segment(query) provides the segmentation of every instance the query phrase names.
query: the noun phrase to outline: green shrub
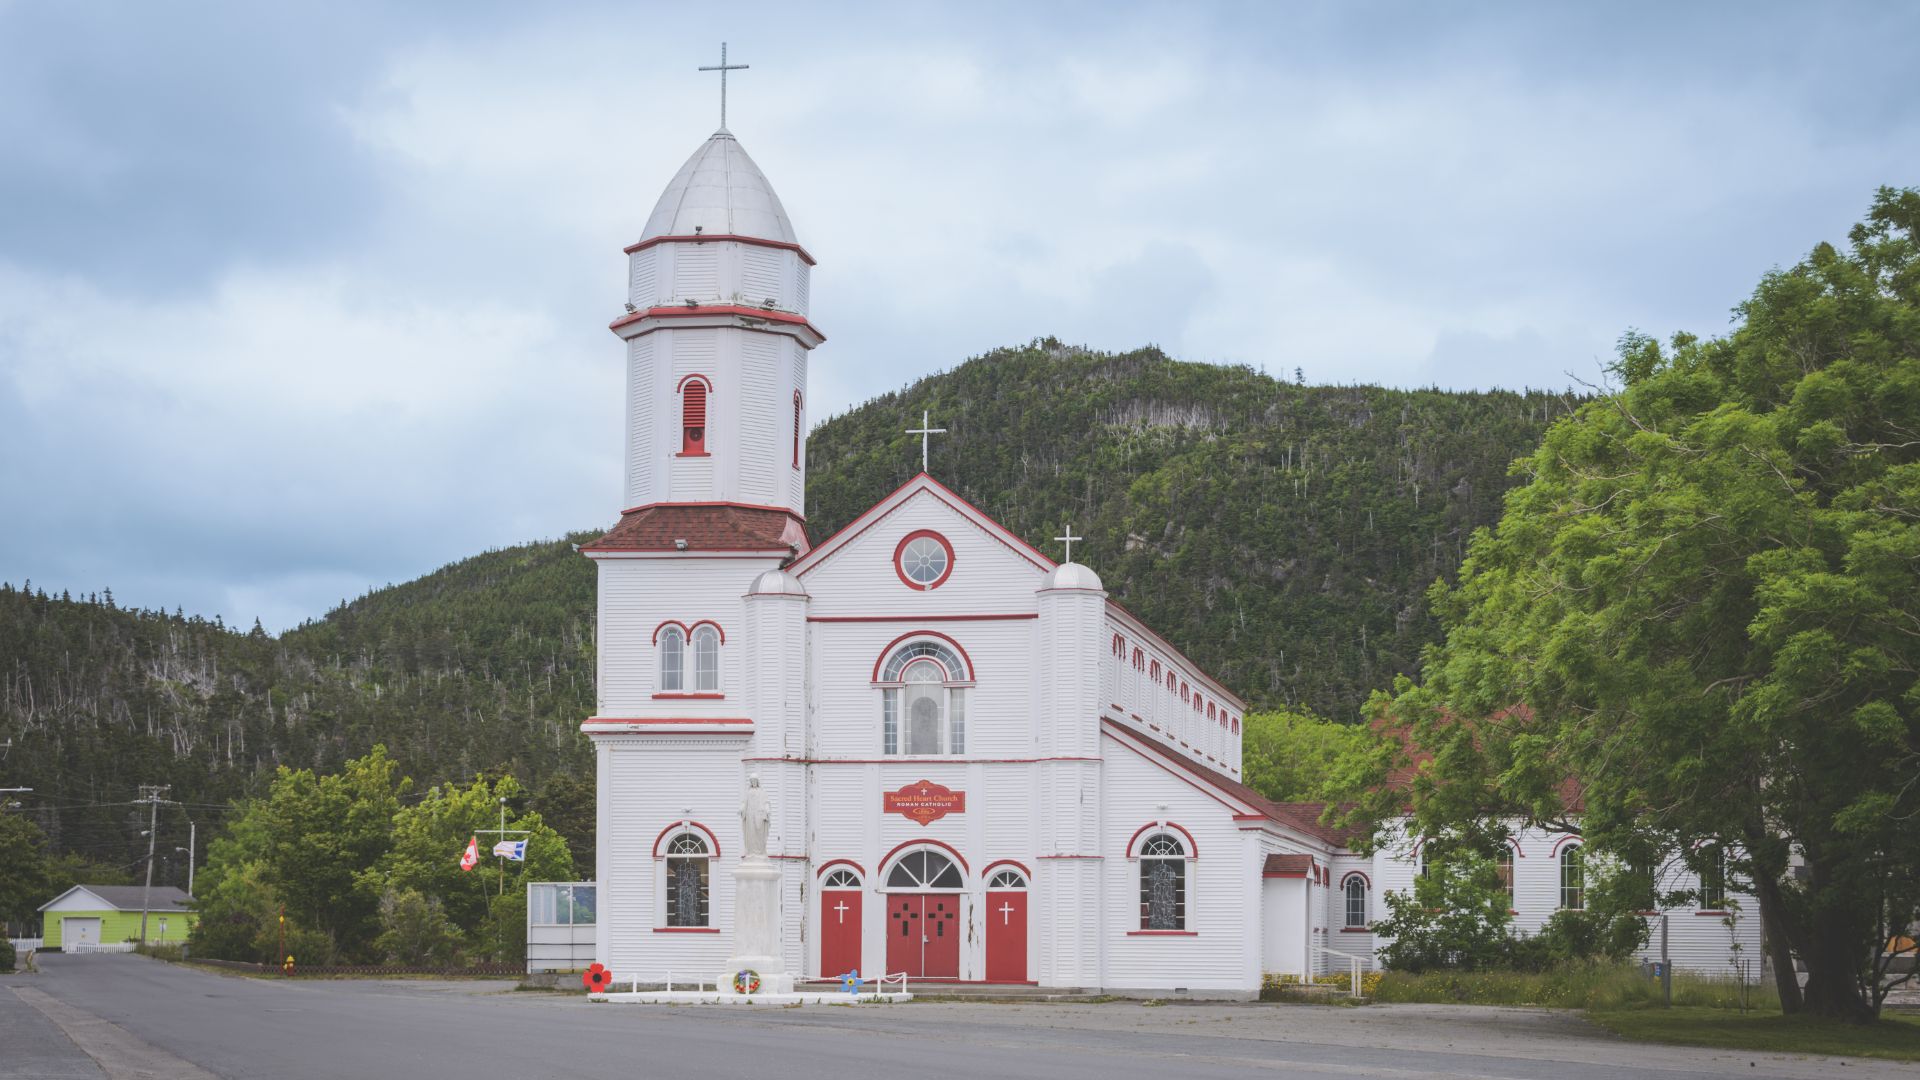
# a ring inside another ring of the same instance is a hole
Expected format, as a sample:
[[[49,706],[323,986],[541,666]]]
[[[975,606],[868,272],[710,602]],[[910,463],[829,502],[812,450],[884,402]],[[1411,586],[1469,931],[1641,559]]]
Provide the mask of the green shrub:
[[[1568,962],[1531,972],[1503,969],[1475,971],[1437,970],[1416,973],[1389,970],[1373,993],[1376,1000],[1386,1002],[1451,1003],[1495,1005],[1524,1005],[1605,1010],[1656,1007],[1664,1004],[1661,982],[1644,974],[1637,963]],[[1673,1005],[1727,1009],[1740,1009],[1743,997],[1739,981],[1731,977],[1678,974],[1673,979]],[[1748,1009],[1778,1009],[1778,1000],[1770,982],[1748,983],[1743,996]]]

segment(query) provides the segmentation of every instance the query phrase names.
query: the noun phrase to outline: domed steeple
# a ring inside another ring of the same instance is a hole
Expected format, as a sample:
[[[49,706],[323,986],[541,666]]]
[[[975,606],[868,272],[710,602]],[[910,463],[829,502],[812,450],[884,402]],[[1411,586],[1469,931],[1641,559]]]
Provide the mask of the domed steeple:
[[[662,195],[648,219],[641,242],[661,237],[736,236],[794,244],[799,242],[781,202],[760,170],[732,133],[723,128],[715,132],[682,166]]]

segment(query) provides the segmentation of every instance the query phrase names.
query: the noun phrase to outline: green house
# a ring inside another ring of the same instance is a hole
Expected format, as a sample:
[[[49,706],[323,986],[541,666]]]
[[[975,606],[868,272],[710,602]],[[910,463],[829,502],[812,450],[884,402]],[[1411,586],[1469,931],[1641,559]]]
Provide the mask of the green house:
[[[43,916],[43,949],[70,952],[91,951],[119,951],[141,938],[142,902],[149,892],[142,886],[75,885],[39,909]],[[148,943],[185,943],[196,914],[189,909],[193,899],[178,887],[156,886],[151,889],[146,912]]]

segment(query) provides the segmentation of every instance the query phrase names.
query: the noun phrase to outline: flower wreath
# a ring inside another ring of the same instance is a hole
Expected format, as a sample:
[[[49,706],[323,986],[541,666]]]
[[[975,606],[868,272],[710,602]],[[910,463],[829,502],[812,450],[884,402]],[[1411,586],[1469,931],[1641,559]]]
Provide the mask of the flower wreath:
[[[611,981],[611,972],[601,964],[596,962],[589,967],[583,974],[582,979],[583,984],[589,992],[601,992],[609,986]]]
[[[732,983],[733,990],[737,994],[745,995],[756,993],[761,988],[762,982],[761,978],[757,971],[750,969],[745,969],[735,974]]]

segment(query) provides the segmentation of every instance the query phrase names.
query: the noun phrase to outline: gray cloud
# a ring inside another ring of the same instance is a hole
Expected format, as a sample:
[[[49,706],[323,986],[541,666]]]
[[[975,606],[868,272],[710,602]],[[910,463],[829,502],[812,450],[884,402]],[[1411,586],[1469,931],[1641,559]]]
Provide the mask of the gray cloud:
[[[697,74],[723,32],[749,70],[733,81],[733,127],[773,181],[816,256],[815,317],[830,338],[812,371],[817,416],[989,348],[1047,334],[1111,349],[1156,342],[1175,354],[1333,380],[1445,386],[1564,385],[1568,369],[1591,374],[1622,329],[1719,331],[1759,274],[1845,232],[1880,183],[1920,183],[1920,131],[1904,81],[1920,13],[1907,6],[1611,5],[1586,9],[1404,4],[757,8],[720,29],[699,7],[239,4],[0,7],[0,577],[86,591],[110,584],[124,601],[290,625],[341,598],[484,548],[606,521],[618,507],[619,352],[604,326],[621,302],[621,245],[635,237],[659,190],[716,119],[712,77]]]

